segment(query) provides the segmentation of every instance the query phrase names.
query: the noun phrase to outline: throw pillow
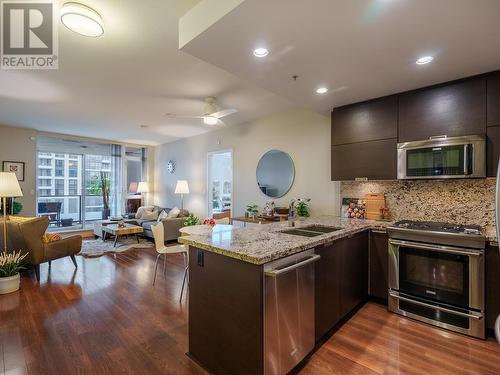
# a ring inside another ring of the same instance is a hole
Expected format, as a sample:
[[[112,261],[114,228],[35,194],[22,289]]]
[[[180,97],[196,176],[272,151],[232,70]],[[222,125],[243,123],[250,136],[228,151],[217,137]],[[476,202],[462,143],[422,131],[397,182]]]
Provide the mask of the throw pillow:
[[[154,208],[154,206],[142,206],[140,207],[139,207],[135,215],[135,218],[138,219],[143,219],[143,216],[144,214],[153,212]]]
[[[42,236],[42,242],[46,244],[53,242],[60,241],[62,238],[60,234],[55,234],[51,233],[53,234],[46,234]]]
[[[175,207],[168,213],[168,217],[171,218],[176,218],[178,217],[180,213],[180,209],[178,207]]]
[[[152,212],[147,212],[142,215],[142,219],[148,221],[156,221],[158,217],[159,213],[157,210]]]
[[[158,217],[158,222],[162,221],[163,219],[167,219],[168,217],[168,213],[164,210],[162,210]]]

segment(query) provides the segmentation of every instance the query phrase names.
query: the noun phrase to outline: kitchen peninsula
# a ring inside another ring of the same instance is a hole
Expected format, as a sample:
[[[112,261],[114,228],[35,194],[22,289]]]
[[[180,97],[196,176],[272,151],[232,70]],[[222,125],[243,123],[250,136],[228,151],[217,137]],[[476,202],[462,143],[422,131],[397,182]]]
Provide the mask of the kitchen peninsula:
[[[227,226],[215,227],[211,233],[180,237],[179,241],[189,246],[190,283],[189,288],[189,355],[209,371],[218,374],[271,374],[287,372],[311,350],[317,342],[361,305],[368,295],[368,263],[369,231],[375,232],[372,241],[378,241],[374,247],[381,250],[382,257],[387,254],[387,237],[383,232],[388,223],[376,221],[343,219],[331,216],[323,216],[297,222],[296,228],[289,228],[286,222],[242,228]],[[274,274],[284,274],[290,263],[290,258],[298,264],[309,264],[312,273],[301,276],[300,272],[290,272],[279,280],[296,276],[291,285],[300,284],[296,294],[287,295],[283,306],[277,309],[277,293],[285,294],[293,288],[268,283],[279,278],[267,277],[269,265],[277,263]],[[297,335],[302,339],[309,334],[311,347],[305,352],[294,340],[290,343],[280,341],[281,353],[272,350],[283,330],[291,328],[291,335]],[[285,233],[307,227],[313,230],[334,230],[329,233],[319,233],[313,236]],[[296,315],[304,314],[309,306],[312,315],[307,320]],[[381,299],[386,295],[387,287],[382,285],[378,289],[382,291]],[[279,263],[284,257],[289,263],[285,265]],[[383,277],[379,281],[386,285],[387,279]],[[306,288],[307,283],[312,284],[308,294]],[[310,328],[303,326],[309,321]],[[289,308],[286,312],[280,309]]]

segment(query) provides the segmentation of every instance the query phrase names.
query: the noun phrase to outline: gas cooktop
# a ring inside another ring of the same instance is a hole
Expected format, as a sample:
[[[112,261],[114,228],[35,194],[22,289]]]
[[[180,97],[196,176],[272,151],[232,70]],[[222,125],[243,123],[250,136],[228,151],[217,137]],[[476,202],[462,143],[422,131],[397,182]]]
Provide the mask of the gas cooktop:
[[[415,242],[430,243],[441,245],[447,245],[463,247],[484,249],[486,240],[482,233],[482,228],[477,225],[463,225],[441,222],[421,221],[401,220],[386,228],[390,238],[411,241]]]
[[[393,227],[424,231],[429,231],[449,233],[456,233],[480,235],[481,233],[481,227],[477,225],[462,225],[439,222],[423,221],[417,221],[403,220],[395,223]]]

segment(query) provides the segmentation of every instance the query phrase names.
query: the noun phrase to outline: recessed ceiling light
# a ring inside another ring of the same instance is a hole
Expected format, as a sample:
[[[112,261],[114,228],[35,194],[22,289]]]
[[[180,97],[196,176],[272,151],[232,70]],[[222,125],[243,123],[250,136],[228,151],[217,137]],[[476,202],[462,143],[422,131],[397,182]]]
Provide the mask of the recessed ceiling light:
[[[93,9],[80,3],[74,2],[69,2],[64,4],[61,10],[61,22],[70,30],[84,36],[93,37],[98,37],[104,34],[104,23],[99,13]]]
[[[433,61],[434,57],[430,56],[423,56],[416,60],[416,64],[421,65],[427,64]]]
[[[269,53],[268,49],[264,48],[258,48],[254,50],[253,54],[257,57],[264,57],[268,55]]]
[[[317,89],[316,92],[316,93],[320,94],[324,94],[328,92],[328,88],[324,87],[321,87]]]
[[[141,128],[148,128],[148,125],[141,124],[140,127]]]
[[[214,125],[218,124],[218,118],[211,116],[206,116],[203,118],[204,124],[209,125]]]

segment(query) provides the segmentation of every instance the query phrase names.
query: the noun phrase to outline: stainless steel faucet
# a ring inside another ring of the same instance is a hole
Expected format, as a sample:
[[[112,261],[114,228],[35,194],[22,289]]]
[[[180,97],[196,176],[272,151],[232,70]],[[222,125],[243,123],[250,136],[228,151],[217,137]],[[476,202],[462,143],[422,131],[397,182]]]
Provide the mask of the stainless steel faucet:
[[[296,215],[295,205],[296,199],[292,199],[289,204],[288,219],[288,226],[290,227],[294,227],[297,216]]]

